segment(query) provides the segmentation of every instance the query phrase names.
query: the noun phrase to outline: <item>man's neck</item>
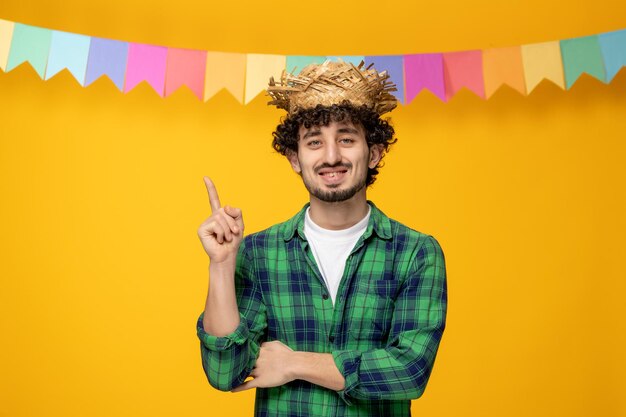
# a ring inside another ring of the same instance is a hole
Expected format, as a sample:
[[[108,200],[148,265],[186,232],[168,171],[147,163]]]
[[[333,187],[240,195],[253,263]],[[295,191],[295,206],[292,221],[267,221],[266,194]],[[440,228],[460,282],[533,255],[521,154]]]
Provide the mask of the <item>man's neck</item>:
[[[368,212],[368,207],[366,198],[365,189],[363,189],[350,199],[345,201],[334,203],[325,202],[310,195],[310,215],[313,222],[324,229],[335,230],[340,230],[348,228],[354,225],[364,218]]]

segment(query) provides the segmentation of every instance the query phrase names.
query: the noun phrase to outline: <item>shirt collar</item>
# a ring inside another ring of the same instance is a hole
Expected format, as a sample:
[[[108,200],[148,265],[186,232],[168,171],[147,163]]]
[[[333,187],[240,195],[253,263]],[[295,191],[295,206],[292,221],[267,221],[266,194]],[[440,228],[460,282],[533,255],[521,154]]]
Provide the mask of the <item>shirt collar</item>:
[[[366,229],[363,236],[364,239],[369,238],[372,233],[374,233],[383,239],[391,239],[391,224],[389,219],[381,210],[377,208],[375,204],[369,200],[367,201],[371,208],[370,218]],[[306,203],[298,213],[290,219],[285,222],[283,228],[284,232],[283,235],[285,241],[289,241],[297,234],[301,239],[306,240],[304,233],[304,221],[306,210],[310,205],[310,203]]]

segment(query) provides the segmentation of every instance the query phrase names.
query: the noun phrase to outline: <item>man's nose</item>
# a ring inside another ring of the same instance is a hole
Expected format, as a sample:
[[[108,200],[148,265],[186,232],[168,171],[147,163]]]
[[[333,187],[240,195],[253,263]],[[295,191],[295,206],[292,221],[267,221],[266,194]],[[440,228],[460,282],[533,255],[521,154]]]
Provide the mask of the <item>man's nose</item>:
[[[324,156],[325,158],[325,162],[329,163],[329,164],[333,165],[341,161],[341,157],[340,150],[337,144],[333,141],[329,141],[325,148],[325,152]]]

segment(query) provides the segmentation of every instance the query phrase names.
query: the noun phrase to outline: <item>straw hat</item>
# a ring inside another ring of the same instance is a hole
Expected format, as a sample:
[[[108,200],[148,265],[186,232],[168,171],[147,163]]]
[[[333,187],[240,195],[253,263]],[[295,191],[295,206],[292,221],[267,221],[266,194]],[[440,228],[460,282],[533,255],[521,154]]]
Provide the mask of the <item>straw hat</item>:
[[[321,64],[311,64],[305,67],[298,75],[290,74],[283,70],[280,80],[280,84],[276,84],[271,76],[267,92],[272,99],[267,105],[274,105],[292,114],[299,110],[312,108],[319,104],[326,106],[342,103],[345,99],[355,106],[365,105],[381,115],[397,107],[397,100],[390,92],[397,91],[395,84],[389,80],[389,76],[386,71],[378,72],[370,64],[367,68],[363,68],[365,64],[362,60],[358,66],[344,62],[340,58],[338,63],[327,60]]]

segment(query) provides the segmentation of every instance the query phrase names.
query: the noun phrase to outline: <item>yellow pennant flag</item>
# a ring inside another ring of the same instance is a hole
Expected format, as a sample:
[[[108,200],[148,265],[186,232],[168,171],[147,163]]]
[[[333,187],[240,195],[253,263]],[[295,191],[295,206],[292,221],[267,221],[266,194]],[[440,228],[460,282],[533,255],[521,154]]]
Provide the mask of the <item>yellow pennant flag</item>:
[[[204,101],[207,101],[223,88],[225,88],[241,103],[243,103],[244,95],[244,86],[246,63],[246,55],[242,53],[235,53],[215,52],[207,51],[204,97]]]
[[[247,54],[247,61],[245,95],[245,104],[247,104],[255,98],[260,92],[265,90],[268,86],[270,77],[273,76],[275,80],[278,80],[286,66],[286,56],[282,55],[256,54]]]
[[[514,47],[496,48],[483,50],[483,72],[486,98],[488,98],[500,87],[505,84],[526,96],[526,89],[521,51],[519,46]]]
[[[527,91],[529,93],[544,79],[548,79],[564,90],[565,86],[560,46],[559,40],[558,41],[548,42],[525,45],[521,46],[524,69]]]
[[[14,24],[15,23],[0,19],[0,69],[5,72],[10,49],[13,32]]]

